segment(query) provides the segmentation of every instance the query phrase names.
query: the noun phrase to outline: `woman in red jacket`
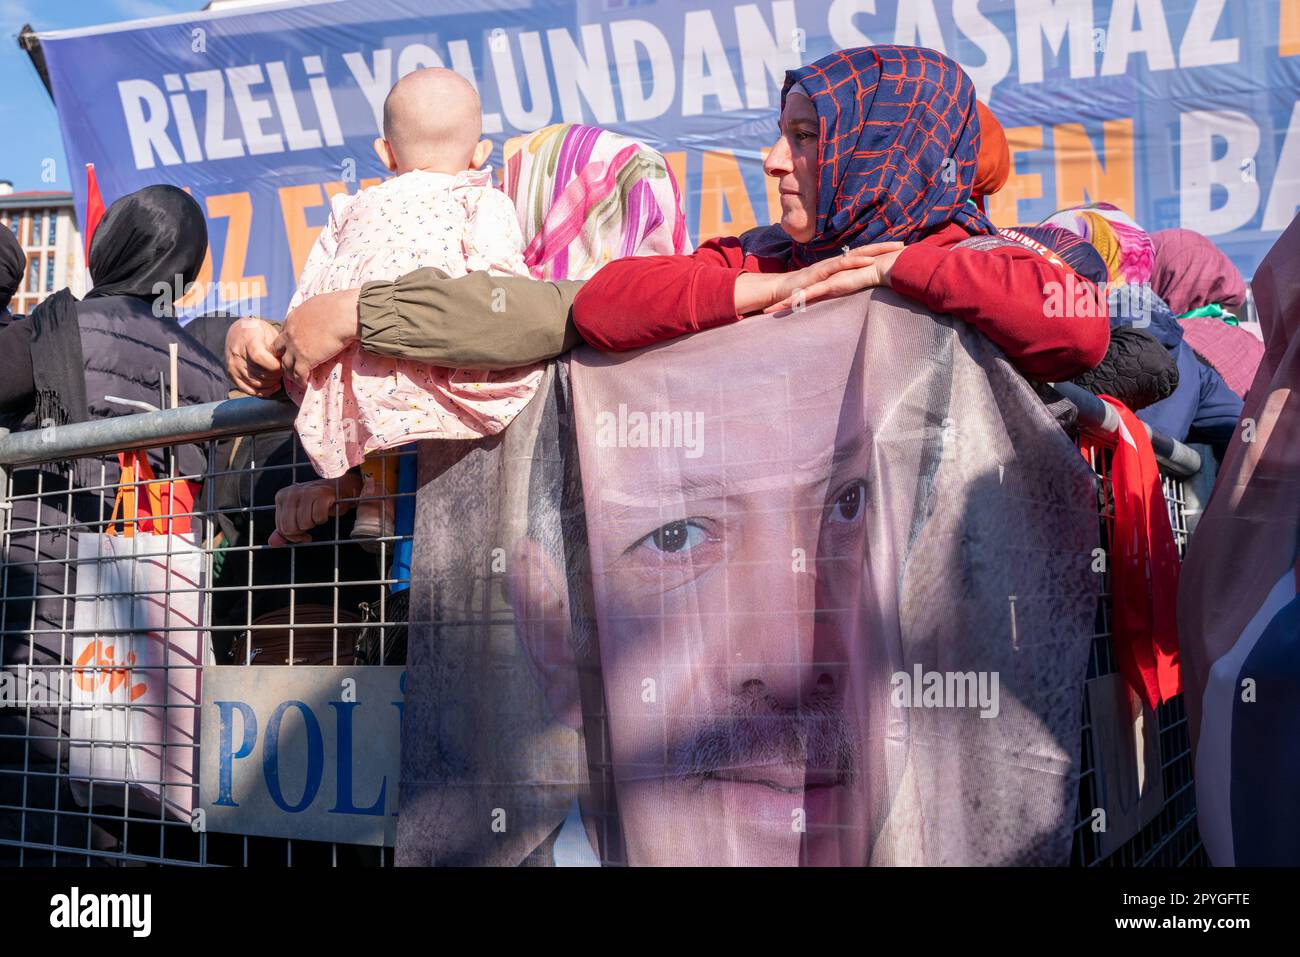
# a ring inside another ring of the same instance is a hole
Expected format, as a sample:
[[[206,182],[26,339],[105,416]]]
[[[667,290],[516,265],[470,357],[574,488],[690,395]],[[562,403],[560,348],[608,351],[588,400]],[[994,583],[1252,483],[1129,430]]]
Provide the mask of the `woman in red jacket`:
[[[1106,349],[1110,331],[1103,299],[1077,317],[1048,317],[1047,301],[1052,292],[1082,282],[1065,268],[1024,247],[1008,246],[983,251],[958,246],[965,238],[996,233],[993,224],[970,200],[980,139],[973,83],[955,63],[937,52],[914,47],[875,46],[843,50],[785,75],[779,137],[764,164],[765,174],[778,179],[782,214],[779,225],[705,242],[691,255],[622,259],[609,263],[576,294],[573,320],[585,340],[608,351],[631,349],[790,306],[885,285],[931,311],[965,320],[988,336],[1026,376],[1046,380],[1068,379],[1096,366]]]

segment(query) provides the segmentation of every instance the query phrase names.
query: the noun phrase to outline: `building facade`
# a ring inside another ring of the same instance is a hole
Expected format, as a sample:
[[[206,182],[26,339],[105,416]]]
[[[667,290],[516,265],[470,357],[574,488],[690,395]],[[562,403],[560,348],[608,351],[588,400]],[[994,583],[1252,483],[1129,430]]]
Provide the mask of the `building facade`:
[[[87,287],[85,262],[81,234],[77,226],[71,193],[40,191],[14,192],[10,184],[0,180],[0,224],[14,234],[27,255],[27,271],[8,308],[15,315],[27,314],[47,296],[67,286],[79,298],[85,294]]]

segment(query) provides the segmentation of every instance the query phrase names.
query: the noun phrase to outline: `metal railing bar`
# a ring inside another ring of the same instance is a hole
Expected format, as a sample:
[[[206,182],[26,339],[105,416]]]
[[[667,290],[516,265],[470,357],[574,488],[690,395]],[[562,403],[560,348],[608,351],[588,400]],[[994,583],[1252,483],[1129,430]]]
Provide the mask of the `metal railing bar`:
[[[1096,396],[1071,382],[1053,383],[1055,389],[1078,408],[1080,425],[1088,430],[1108,436],[1113,436],[1119,428],[1120,418],[1114,408]],[[1180,478],[1186,478],[1199,473],[1201,466],[1201,459],[1199,453],[1182,443],[1142,423],[1149,437],[1158,462],[1170,473]]]
[[[0,466],[18,466],[81,457],[291,429],[298,409],[290,400],[265,400],[249,396],[216,402],[161,411],[119,416],[45,429],[11,433],[0,440]]]

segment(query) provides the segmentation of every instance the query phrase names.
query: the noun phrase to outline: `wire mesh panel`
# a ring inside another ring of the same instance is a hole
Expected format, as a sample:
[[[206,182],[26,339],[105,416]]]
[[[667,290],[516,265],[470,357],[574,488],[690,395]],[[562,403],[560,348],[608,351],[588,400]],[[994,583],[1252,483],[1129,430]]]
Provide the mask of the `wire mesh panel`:
[[[312,472],[291,432],[272,432],[202,442],[207,464],[204,474],[175,474],[175,458],[162,449],[142,458],[149,468],[121,478],[123,462],[116,454],[82,461],[76,486],[54,464],[13,468],[5,474],[0,645],[8,696],[0,713],[0,863],[23,866],[234,865],[386,866],[393,862],[392,848],[213,832],[196,826],[192,811],[198,804],[197,677],[204,664],[243,668],[404,664],[415,457],[411,447],[377,457],[362,488],[352,477],[324,483]],[[1159,775],[1162,802],[1120,847],[1107,847],[1091,813],[1108,800],[1099,769],[1097,723],[1085,694],[1073,863],[1082,866],[1205,865],[1197,830],[1189,731],[1181,697],[1162,705],[1154,714],[1157,755],[1146,773]],[[281,543],[275,533],[276,500],[291,484],[310,482],[318,493],[306,506],[324,521],[307,540]],[[1111,603],[1108,583],[1098,605],[1087,677],[1090,681],[1117,673],[1111,641]],[[1109,478],[1111,453],[1103,448],[1092,453],[1103,548],[1109,553],[1115,520]],[[1187,542],[1182,482],[1165,474],[1164,491],[1180,556]]]
[[[373,475],[361,489],[349,478],[324,483],[313,473],[291,433],[279,432],[203,443],[208,468],[203,475],[176,475],[167,452],[150,453],[153,476],[124,474],[118,456],[80,461],[81,474],[91,462],[96,481],[71,484],[54,465],[14,468],[5,476],[3,593],[0,597],[0,654],[5,666],[5,707],[0,708],[0,864],[90,866],[159,863],[186,865],[384,865],[392,862],[392,849],[206,832],[198,819],[197,679],[204,664],[233,667],[399,665],[405,661],[406,585],[413,503],[413,449],[384,453],[366,467]],[[321,493],[312,505],[328,519],[307,540],[273,544],[276,498],[289,484],[311,481]],[[152,522],[161,503],[169,521]]]
[[[1156,814],[1122,845],[1105,853],[1094,810],[1105,805],[1098,769],[1097,740],[1090,696],[1084,695],[1078,813],[1071,862],[1077,866],[1205,866],[1209,864],[1197,830],[1190,731],[1181,694],[1159,706],[1155,713],[1158,766],[1147,769],[1149,774],[1159,774],[1164,799]],[[1108,564],[1103,592],[1099,598],[1094,636],[1087,674],[1087,681],[1118,673],[1112,641],[1112,600]],[[1101,445],[1092,449],[1087,457],[1098,478],[1097,484],[1101,547],[1107,555],[1111,554],[1114,535],[1114,501],[1111,485],[1112,450]],[[1162,487],[1179,556],[1183,558],[1188,538],[1183,481],[1162,472]]]

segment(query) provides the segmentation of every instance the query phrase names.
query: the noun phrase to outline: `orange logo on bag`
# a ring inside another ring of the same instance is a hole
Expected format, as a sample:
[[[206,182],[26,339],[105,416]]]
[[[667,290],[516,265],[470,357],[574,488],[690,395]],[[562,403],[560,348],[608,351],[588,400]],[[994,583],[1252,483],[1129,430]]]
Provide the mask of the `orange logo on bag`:
[[[73,677],[78,686],[84,691],[93,691],[106,683],[108,692],[114,692],[131,678],[131,669],[136,661],[136,655],[132,652],[128,654],[126,660],[120,663],[115,660],[114,645],[106,645],[97,638],[86,646],[76,660]],[[143,681],[129,685],[129,701],[135,701],[147,692],[147,684]]]

